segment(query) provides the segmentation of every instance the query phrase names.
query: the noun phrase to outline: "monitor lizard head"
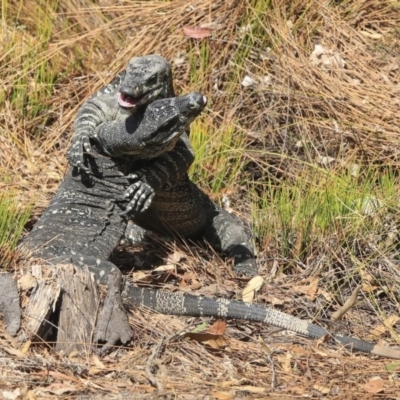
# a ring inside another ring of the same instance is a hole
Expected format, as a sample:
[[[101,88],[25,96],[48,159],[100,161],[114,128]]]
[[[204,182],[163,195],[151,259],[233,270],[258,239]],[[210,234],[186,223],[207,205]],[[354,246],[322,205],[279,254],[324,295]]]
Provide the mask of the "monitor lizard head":
[[[124,77],[122,79],[121,86],[118,95],[118,102],[119,106],[130,111],[135,112],[137,108],[149,104],[156,99],[174,96],[171,67],[168,61],[159,55],[152,54],[140,57],[135,57],[131,58],[126,68]]]
[[[206,97],[199,93],[195,92],[181,96],[156,100],[148,105],[142,113],[133,113],[124,119],[117,120],[101,124],[96,131],[95,140],[103,153],[113,157],[118,157],[133,156],[138,159],[146,159],[158,157],[161,154],[174,148],[180,136],[188,129],[190,124],[202,111],[206,104]]]
[[[143,115],[143,118],[135,134],[140,144],[139,158],[154,158],[165,152],[173,149],[181,134],[188,128],[190,124],[203,110],[207,101],[206,97],[196,91],[185,95],[171,98],[157,100],[148,105]]]

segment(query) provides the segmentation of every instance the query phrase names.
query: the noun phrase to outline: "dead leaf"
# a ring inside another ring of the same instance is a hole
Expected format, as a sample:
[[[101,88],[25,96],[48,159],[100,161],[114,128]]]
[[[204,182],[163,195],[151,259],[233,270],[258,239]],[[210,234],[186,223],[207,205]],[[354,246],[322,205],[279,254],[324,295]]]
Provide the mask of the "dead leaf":
[[[366,37],[377,40],[382,38],[383,36],[382,34],[374,32],[366,31],[360,31],[360,35],[361,34]]]
[[[320,290],[318,289],[318,285],[319,281],[318,277],[316,277],[311,279],[311,281],[309,285],[304,285],[292,286],[291,289],[292,291],[304,294],[305,295],[312,300],[314,300],[317,294],[320,294]]]
[[[228,342],[225,337],[221,336],[214,335],[209,333],[197,333],[189,332],[184,335],[185,338],[189,338],[203,344],[210,346],[211,348],[218,349],[224,349],[228,346]]]
[[[256,292],[261,288],[264,283],[264,279],[260,276],[255,276],[255,277],[251,279],[243,290],[242,293],[242,298],[243,302],[250,303],[253,301]]]
[[[38,376],[46,377],[50,376],[56,379],[58,379],[64,381],[70,381],[80,385],[81,381],[79,379],[71,375],[67,375],[63,373],[56,371],[40,371],[36,373],[33,373],[33,375]]]
[[[152,278],[151,277],[151,271],[147,272],[139,271],[132,273],[132,278],[134,282],[140,282],[144,283],[146,282],[150,282]]]
[[[396,324],[400,319],[400,317],[396,315],[392,315],[385,319],[382,324],[370,331],[370,335],[372,336],[372,339],[378,337],[382,336],[382,335]]]
[[[20,349],[20,350],[25,356],[28,352],[28,350],[29,350],[32,343],[31,340],[27,340],[27,341],[23,343]]]
[[[92,354],[92,360],[97,368],[102,369],[106,369],[106,366],[104,364],[95,353],[93,356]]]
[[[290,353],[286,353],[286,354],[281,356],[277,356],[277,361],[279,362],[281,366],[283,371],[289,374],[293,373],[292,372],[291,364],[292,356]]]
[[[384,381],[379,377],[373,377],[364,385],[363,386],[364,390],[369,393],[374,394],[381,392],[384,390]]]
[[[209,346],[214,349],[218,350],[223,349],[225,349],[227,346],[228,345],[225,339],[221,337],[217,337],[217,339],[212,339],[203,341],[202,343]]]
[[[329,388],[317,385],[314,385],[313,388],[317,390],[323,394],[329,394],[330,390]]]
[[[246,75],[243,79],[241,83],[242,86],[247,87],[251,86],[257,83],[257,81],[248,75]]]
[[[65,393],[81,391],[82,389],[83,388],[79,387],[73,385],[61,383],[53,383],[49,385],[49,386],[41,388],[41,391],[46,392],[48,392],[54,394],[58,396],[64,395]]]
[[[340,307],[337,311],[332,314],[331,319],[334,320],[338,320],[352,307],[357,304],[357,297],[359,292],[361,288],[361,285],[358,285],[353,291],[351,295],[345,302],[342,307]]]
[[[153,272],[159,272],[172,271],[174,272],[176,268],[177,267],[173,264],[169,264],[165,265],[162,265],[153,269]]]
[[[26,353],[20,350],[12,348],[8,346],[2,346],[2,350],[4,350],[11,355],[18,357],[26,357]]]
[[[186,258],[186,254],[180,250],[179,249],[175,249],[173,253],[169,255],[168,254],[167,263],[170,264],[176,264]]]
[[[259,387],[247,385],[243,385],[245,386],[238,386],[232,387],[235,389],[239,391],[245,391],[251,393],[262,393],[266,391],[267,390],[263,387]]]
[[[274,306],[278,305],[282,305],[285,304],[285,300],[286,302],[290,302],[292,300],[289,298],[283,299],[275,297],[276,296],[270,295],[265,295],[267,296],[263,296],[263,300],[264,298],[266,301]]]
[[[222,336],[226,331],[226,322],[221,320],[218,320],[208,328],[204,333],[209,333],[209,334]]]
[[[236,379],[237,380],[224,381],[219,383],[219,386],[223,388],[233,387],[231,386],[235,385],[239,385],[240,384],[240,380]]]
[[[228,400],[235,399],[236,395],[236,393],[234,392],[228,392],[214,391],[216,392],[212,392],[212,396],[216,399],[221,400]]]
[[[209,28],[193,27],[187,26],[182,28],[185,35],[191,38],[196,39],[200,39],[208,37],[211,35],[211,31]]]
[[[268,354],[271,354],[272,351],[271,350],[267,345],[261,336],[259,336],[258,339],[257,339],[260,344],[262,349]]]
[[[318,290],[319,279],[318,277],[314,277],[311,282],[306,294],[311,300],[314,300]]]
[[[299,395],[303,395],[305,392],[306,391],[304,387],[299,385],[294,385],[296,386],[290,386],[285,389],[286,392],[293,393]]]

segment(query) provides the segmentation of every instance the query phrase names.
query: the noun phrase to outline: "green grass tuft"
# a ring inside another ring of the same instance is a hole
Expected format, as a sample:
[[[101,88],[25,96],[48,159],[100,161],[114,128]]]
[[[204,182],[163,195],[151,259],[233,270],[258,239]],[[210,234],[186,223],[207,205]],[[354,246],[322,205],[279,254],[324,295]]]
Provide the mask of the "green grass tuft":
[[[13,250],[14,250],[26,224],[33,210],[33,203],[26,205],[22,205],[20,199],[9,192],[0,194],[0,264],[4,268],[6,268],[10,261],[10,256]]]
[[[381,229],[389,212],[396,210],[397,197],[396,192],[396,178],[394,173],[390,170],[383,174],[381,170],[371,168],[361,177],[355,177],[345,169],[336,173],[325,171],[320,169],[311,171],[293,181],[282,182],[281,184],[254,182],[252,190],[254,194],[252,213],[253,230],[257,238],[273,237],[275,241],[280,243],[283,257],[301,257],[311,253],[312,248],[326,238],[334,236],[345,246],[357,237],[365,237],[372,231]]]
[[[190,140],[195,153],[195,160],[190,171],[191,176],[201,187],[206,188],[213,193],[218,193],[221,189],[232,187],[238,180],[244,166],[245,154],[245,140],[244,135],[237,131],[235,123],[227,124],[216,127],[203,120],[197,120],[191,126]]]

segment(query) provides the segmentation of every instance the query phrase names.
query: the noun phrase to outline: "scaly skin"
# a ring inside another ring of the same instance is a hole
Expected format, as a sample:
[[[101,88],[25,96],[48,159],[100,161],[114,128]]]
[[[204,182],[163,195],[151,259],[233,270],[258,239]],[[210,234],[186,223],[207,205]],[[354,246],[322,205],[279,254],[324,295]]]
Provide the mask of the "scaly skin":
[[[92,174],[78,174],[71,167],[50,204],[32,230],[21,243],[21,247],[25,247],[41,258],[55,263],[72,262],[77,265],[87,265],[94,271],[99,279],[116,270],[115,266],[107,260],[119,242],[126,228],[127,221],[121,215],[128,201],[120,201],[120,193],[130,186],[126,176],[132,169],[132,164],[136,161],[131,157],[111,157],[104,154],[100,145],[91,150],[95,157],[91,161]],[[154,101],[139,118],[135,116],[136,125],[135,134],[131,136],[129,146],[133,149],[141,149],[144,155],[155,146],[159,148],[167,148],[176,141],[194,119],[205,107],[205,98],[198,92],[176,98]],[[164,112],[168,105],[168,113]]]
[[[117,342],[127,343],[133,335],[123,308],[120,291],[122,282],[121,273],[115,265],[107,260],[119,242],[126,228],[126,219],[120,216],[127,202],[115,200],[129,185],[126,175],[131,169],[132,158],[114,158],[106,156],[98,146],[92,150],[95,157],[91,163],[92,174],[78,174],[71,167],[50,204],[32,230],[21,243],[20,248],[28,251],[52,264],[72,263],[78,267],[87,267],[94,275],[97,281],[104,284],[108,282],[108,293],[102,309],[101,309],[94,334],[94,341],[105,341],[102,352],[106,351]],[[159,148],[169,148],[203,109],[205,105],[205,98],[196,92],[179,98],[163,99],[153,102],[139,118],[135,117],[135,135],[131,136],[129,144],[131,149],[140,148],[144,155],[155,146]]]
[[[90,144],[95,143],[102,146],[103,152],[114,157],[140,156],[141,161],[134,163],[129,177],[132,183],[123,194],[123,198],[130,199],[124,214],[132,216],[130,225],[125,235],[133,244],[140,244],[148,229],[175,236],[194,239],[203,238],[216,249],[234,260],[234,270],[237,274],[256,275],[257,269],[250,236],[243,227],[241,220],[214,205],[207,196],[190,181],[187,174],[188,169],[193,160],[193,155],[186,133],[181,136],[173,149],[153,147],[153,154],[140,154],[129,146],[130,138],[136,134],[137,119],[141,117],[145,106],[156,98],[167,96],[173,94],[172,76],[170,66],[166,60],[159,56],[150,55],[131,59],[124,74],[117,78],[109,85],[94,95],[79,109],[75,121],[75,137],[69,153],[70,164],[83,168],[83,146],[90,155]]]
[[[67,157],[70,164],[78,170],[89,172],[90,168],[87,164],[90,159],[92,144],[96,138],[98,129],[104,122],[123,121],[131,115],[136,115],[139,120],[142,116],[147,105],[156,100],[175,96],[172,79],[171,65],[162,57],[157,55],[148,55],[141,57],[133,57],[129,62],[125,71],[117,75],[112,82],[91,96],[80,108],[77,113],[74,124],[75,132]],[[163,176],[163,164],[168,163],[172,160],[176,169],[170,171],[168,178],[162,185],[172,184],[184,175],[194,160],[194,155],[188,138],[189,128],[180,137],[169,151],[146,163],[146,170],[136,170],[136,185],[131,185],[130,192],[133,196],[140,188],[140,181],[143,174],[147,173],[151,175]],[[132,209],[140,210],[143,205],[132,200]]]
[[[123,188],[128,186],[125,174],[131,170],[130,161],[123,158],[112,158],[104,155],[102,148],[108,149],[108,140],[114,145],[113,139],[99,132],[100,145],[93,150],[96,163],[92,163],[92,169],[99,172],[93,176],[73,174],[71,167],[53,199],[34,228],[21,243],[20,248],[27,248],[51,263],[72,262],[78,266],[86,266],[93,271],[97,279],[104,284],[113,273],[118,271],[116,266],[107,260],[112,250],[118,243],[125,229],[126,221],[119,216],[124,206],[115,200]],[[351,350],[392,358],[400,358],[400,350],[381,346],[335,333],[331,334],[323,328],[276,310],[249,303],[226,299],[215,299],[151,289],[142,289],[126,284],[124,294],[125,298],[135,305],[145,307],[159,312],[173,315],[206,316],[241,319],[266,323],[299,333],[311,338],[320,338],[328,335]],[[148,118],[145,113],[142,120],[135,129],[135,135],[128,138],[130,149],[141,148],[142,154],[146,154],[146,145],[162,148],[179,134],[201,110],[205,103],[201,95],[193,94],[187,96],[186,101],[176,101],[175,110],[161,113],[162,104],[170,106],[172,100],[163,100],[153,103],[146,111],[150,114],[160,105],[158,123],[154,124],[154,118]],[[123,340],[119,333],[112,331],[105,348],[107,349],[119,339]],[[191,110],[191,115],[185,115],[194,104],[197,110]],[[130,340],[129,332],[124,331],[125,337],[125,341]],[[121,136],[116,137],[121,141]],[[115,302],[111,297],[110,301]]]
[[[337,333],[332,333],[320,326],[305,321],[272,308],[266,308],[255,304],[232,300],[224,298],[215,299],[203,296],[196,296],[188,294],[176,293],[172,293],[165,291],[127,286],[125,295],[135,306],[144,307],[165,314],[179,315],[223,318],[228,319],[239,319],[264,323],[297,333],[313,339],[318,339],[326,337],[331,338],[351,351],[357,351],[389,358],[400,359],[400,350],[397,348],[381,346],[365,341]]]

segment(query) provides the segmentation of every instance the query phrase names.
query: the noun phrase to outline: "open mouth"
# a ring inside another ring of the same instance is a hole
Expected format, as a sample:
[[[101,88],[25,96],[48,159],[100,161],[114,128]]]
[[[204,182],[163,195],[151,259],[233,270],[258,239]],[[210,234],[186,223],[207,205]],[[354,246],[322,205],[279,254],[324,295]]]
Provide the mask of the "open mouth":
[[[124,93],[119,93],[118,96],[118,102],[121,107],[128,108],[133,108],[140,104],[143,99],[149,94],[147,93],[137,97],[133,97]]]

